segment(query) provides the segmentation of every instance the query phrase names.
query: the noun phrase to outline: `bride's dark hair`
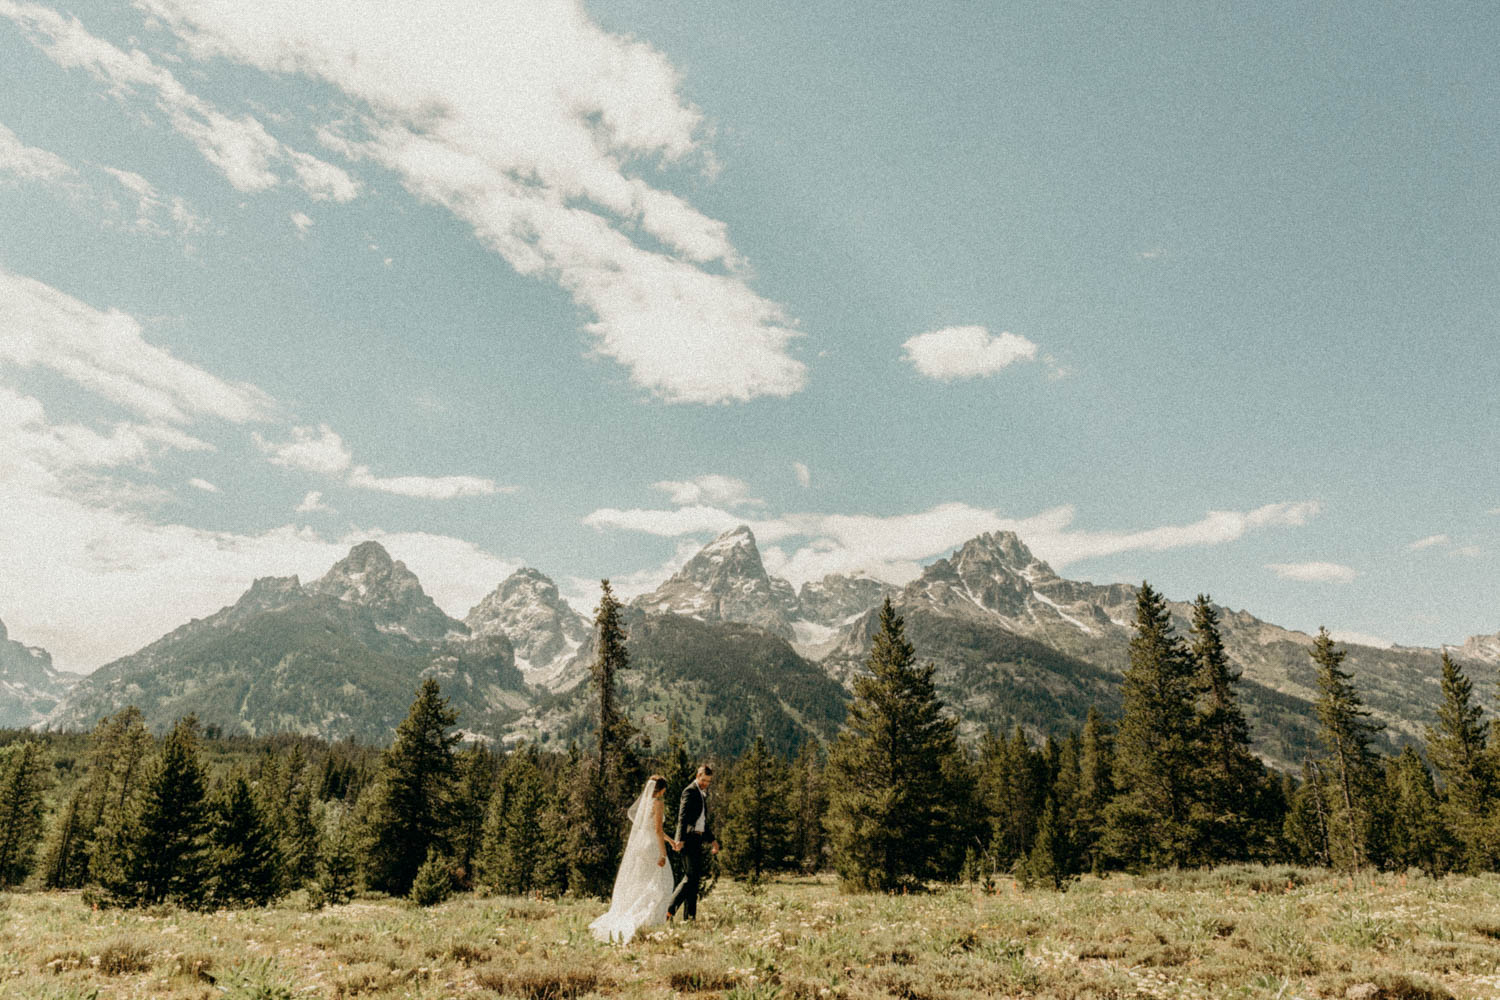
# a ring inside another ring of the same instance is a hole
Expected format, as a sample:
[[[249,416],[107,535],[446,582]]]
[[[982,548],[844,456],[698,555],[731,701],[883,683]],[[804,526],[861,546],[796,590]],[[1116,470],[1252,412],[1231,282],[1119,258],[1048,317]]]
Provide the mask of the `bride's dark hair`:
[[[653,796],[664,791],[667,785],[667,781],[665,777],[659,774],[652,774],[649,779],[653,783],[652,794]]]

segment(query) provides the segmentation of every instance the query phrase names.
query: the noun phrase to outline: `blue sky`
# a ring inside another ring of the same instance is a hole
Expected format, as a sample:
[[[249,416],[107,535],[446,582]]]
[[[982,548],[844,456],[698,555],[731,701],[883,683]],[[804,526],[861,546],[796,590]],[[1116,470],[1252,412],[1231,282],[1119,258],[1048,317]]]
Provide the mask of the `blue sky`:
[[[770,569],[796,581],[861,569],[900,582],[978,531],[1011,527],[1068,577],[1153,582],[1178,599],[1201,591],[1282,625],[1430,645],[1500,628],[1500,410],[1494,403],[1500,250],[1500,86],[1492,70],[1500,19],[1487,4],[1311,9],[1306,5],[1008,4],[430,3],[416,19],[408,5],[140,0],[134,5],[0,1],[0,595],[0,620],[72,669],[89,670],[235,598],[255,575],[320,573],[354,540],[379,537],[456,616],[520,564],[542,568],[586,611],[606,574],[630,594],[652,586],[716,531],[744,521],[756,529]]]

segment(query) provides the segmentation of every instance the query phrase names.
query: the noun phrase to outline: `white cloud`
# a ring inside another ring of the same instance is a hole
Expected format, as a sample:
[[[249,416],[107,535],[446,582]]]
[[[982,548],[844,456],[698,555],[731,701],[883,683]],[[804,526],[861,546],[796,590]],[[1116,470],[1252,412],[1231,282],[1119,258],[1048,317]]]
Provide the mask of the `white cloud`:
[[[292,427],[292,440],[284,443],[271,442],[257,433],[253,435],[254,441],[272,464],[330,476],[342,473],[352,465],[352,455],[339,435],[324,423],[317,427]]]
[[[129,227],[137,231],[160,236],[172,230],[185,237],[201,229],[204,221],[182,197],[173,197],[169,205],[150,182],[139,174],[126,170],[104,166],[100,170],[108,175],[131,195],[136,205],[136,217]]]
[[[811,472],[809,467],[804,462],[793,462],[793,469],[796,480],[801,487],[808,488],[811,486]]]
[[[1392,641],[1381,637],[1359,632],[1343,630],[1335,630],[1330,632],[1331,637],[1338,642],[1342,643],[1366,646],[1375,648],[1388,649],[1395,645]]]
[[[924,376],[945,381],[961,378],[991,375],[1018,361],[1031,361],[1037,356],[1038,346],[1024,337],[1007,332],[992,336],[984,326],[955,326],[927,332],[910,338],[903,345],[905,358]]]
[[[500,487],[490,479],[471,476],[416,476],[376,477],[364,466],[357,466],[351,470],[347,481],[350,486],[416,498],[440,500],[496,494],[502,492],[515,492],[516,487]]]
[[[1319,561],[1295,563],[1272,563],[1265,566],[1281,578],[1302,582],[1320,582],[1347,583],[1353,581],[1359,573],[1352,568],[1341,564]]]
[[[202,478],[195,477],[188,480],[189,485],[201,491],[211,493],[217,493],[221,492],[220,488],[216,485]]]
[[[749,485],[742,480],[717,474],[704,474],[687,481],[663,481],[652,484],[652,488],[667,493],[672,503],[680,506],[715,505],[730,507],[749,505],[759,505],[763,502],[749,496]]]
[[[1447,534],[1435,534],[1414,541],[1405,546],[1407,551],[1417,551],[1440,545],[1449,545],[1450,539]]]
[[[290,218],[292,222],[299,232],[299,234],[304,234],[311,228],[314,223],[311,217],[300,211],[291,213]]]
[[[662,564],[628,573],[609,576],[612,591],[619,600],[626,601],[650,592],[679,570],[698,552],[702,545],[696,541],[680,541],[671,556]],[[558,585],[562,595],[574,609],[591,616],[598,603],[600,592],[600,580],[571,576]]]
[[[234,188],[247,192],[263,191],[283,182],[274,167],[288,162],[297,181],[312,197],[347,201],[357,193],[357,183],[338,167],[283,145],[253,116],[230,117],[186,89],[169,70],[156,64],[147,54],[137,49],[127,52],[88,32],[76,18],[37,5],[0,0],[0,15],[11,19],[60,67],[85,69],[107,85],[118,99],[147,91],[174,129],[189,140],[207,161],[219,169]]]
[[[76,177],[76,171],[64,160],[51,152],[26,145],[4,124],[0,122],[0,175],[9,174],[23,181],[61,182]]]
[[[333,509],[324,502],[321,491],[309,491],[295,509],[297,513],[329,512]]]
[[[353,456],[341,437],[325,423],[317,427],[301,426],[292,428],[292,440],[285,442],[271,441],[257,433],[253,435],[254,442],[272,464],[332,477],[342,477],[348,486],[416,498],[442,500],[515,491],[515,487],[502,487],[489,479],[471,476],[411,476],[381,477],[374,475],[366,465],[353,465]]]
[[[943,504],[918,513],[889,516],[803,513],[753,520],[720,508],[698,505],[668,510],[598,509],[583,519],[585,524],[594,528],[632,531],[673,538],[716,534],[746,522],[758,537],[768,569],[798,584],[831,573],[865,572],[893,583],[903,583],[918,575],[923,563],[984,532],[1015,530],[1038,557],[1059,568],[1081,560],[1134,551],[1162,551],[1176,548],[1224,544],[1259,528],[1302,525],[1322,509],[1316,501],[1269,504],[1247,512],[1210,512],[1196,522],[1124,532],[1083,531],[1071,527],[1076,513],[1071,505],[1053,508],[1025,518],[1008,517],[995,510],[958,503]],[[789,550],[764,548],[792,540]]]
[[[719,403],[795,393],[805,384],[805,366],[787,352],[798,331],[781,306],[754,293],[724,225],[640,176],[657,165],[697,161],[712,174],[712,161],[701,145],[702,114],[680,97],[677,72],[662,54],[645,43],[601,30],[579,3],[563,1],[478,7],[456,0],[428,4],[416,19],[406,4],[357,2],[236,4],[187,0],[143,0],[142,5],[174,29],[198,59],[225,58],[277,73],[300,73],[335,85],[355,103],[332,114],[319,136],[332,148],[386,166],[418,197],[449,209],[519,273],[555,280],[587,314],[595,351],[626,366],[634,383],[669,402]]]
[[[138,321],[116,310],[100,311],[44,284],[0,269],[0,315],[6,316],[6,335],[0,338],[0,367],[8,363],[23,368],[47,368],[109,400],[154,421],[183,425],[195,417],[213,417],[238,424],[267,417],[273,408],[271,399],[252,385],[227,382],[144,341]]]
[[[1450,556],[1457,558],[1477,558],[1483,555],[1483,551],[1479,546],[1471,545],[1457,546],[1450,551]]]

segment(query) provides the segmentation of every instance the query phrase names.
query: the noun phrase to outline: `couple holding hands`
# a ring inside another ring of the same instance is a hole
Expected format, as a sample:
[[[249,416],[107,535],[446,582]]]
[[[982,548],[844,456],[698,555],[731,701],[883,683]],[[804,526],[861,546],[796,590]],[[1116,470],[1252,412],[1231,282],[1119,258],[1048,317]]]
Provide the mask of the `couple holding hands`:
[[[675,838],[668,838],[664,829],[664,801],[667,783],[661,775],[650,776],[631,811],[631,829],[613,888],[609,910],[589,926],[596,939],[626,944],[640,928],[665,923],[681,912],[685,920],[695,919],[699,888],[711,854],[718,854],[719,846],[714,831],[709,793],[713,772],[709,764],[700,765],[695,779],[682,790]],[[667,848],[683,853],[685,868],[681,881],[675,885],[667,857]]]

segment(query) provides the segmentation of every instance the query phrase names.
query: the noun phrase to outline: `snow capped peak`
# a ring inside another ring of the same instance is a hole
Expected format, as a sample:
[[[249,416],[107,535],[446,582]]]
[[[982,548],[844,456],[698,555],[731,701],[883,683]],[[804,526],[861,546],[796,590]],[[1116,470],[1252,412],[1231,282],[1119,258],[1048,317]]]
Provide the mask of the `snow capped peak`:
[[[788,639],[794,634],[789,620],[796,614],[797,597],[790,583],[767,575],[750,527],[742,525],[720,535],[698,552],[675,574],[654,591],[632,602],[638,607],[651,612],[680,614],[706,621],[732,621],[757,625]]]
[[[508,577],[468,612],[465,621],[474,636],[501,634],[510,640],[515,650],[516,664],[529,681],[551,676],[575,654],[588,635],[588,622],[561,597],[554,582],[539,571],[531,568],[521,568]]]
[[[382,627],[414,636],[441,637],[456,628],[456,624],[440,611],[423,589],[417,577],[402,562],[393,560],[383,546],[372,540],[355,545],[346,557],[337,563],[321,578],[307,587],[308,591],[367,607],[382,620]]]

